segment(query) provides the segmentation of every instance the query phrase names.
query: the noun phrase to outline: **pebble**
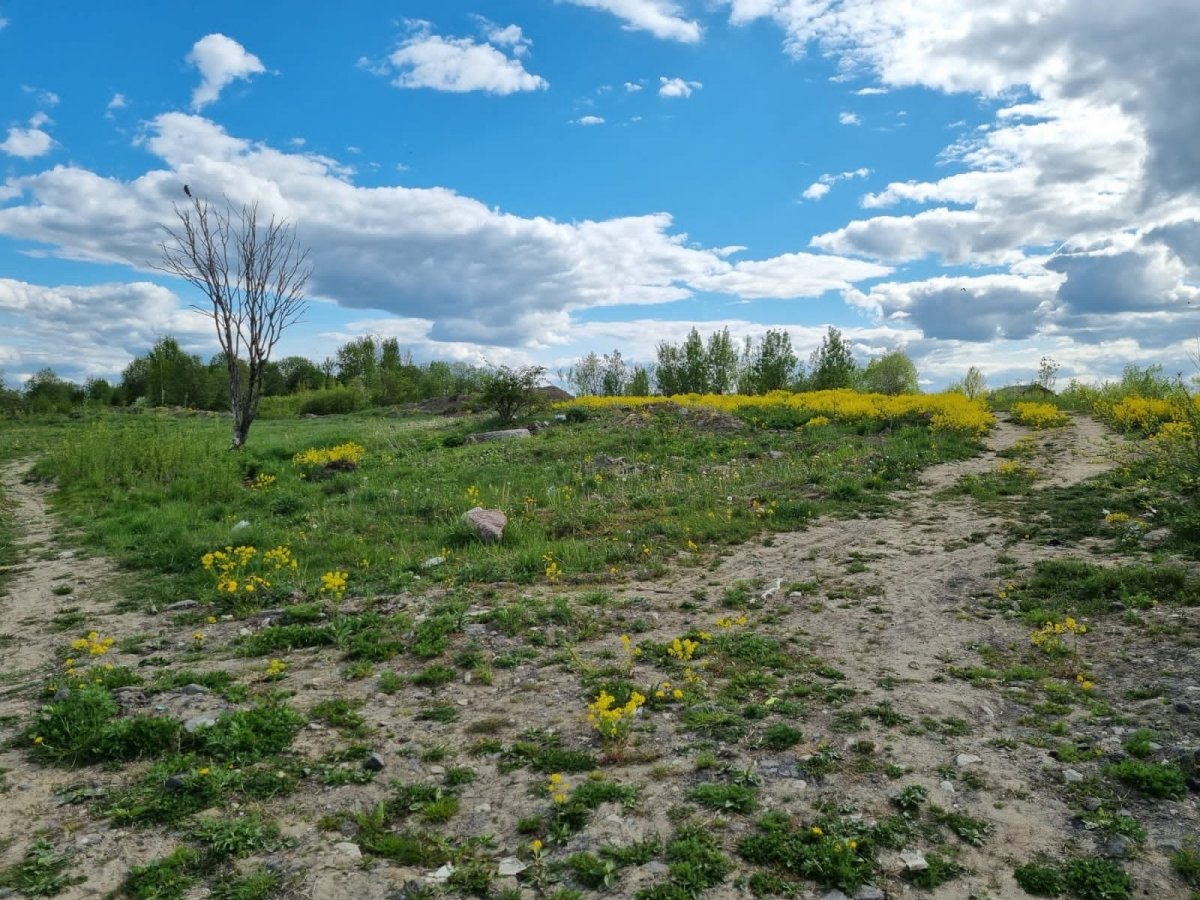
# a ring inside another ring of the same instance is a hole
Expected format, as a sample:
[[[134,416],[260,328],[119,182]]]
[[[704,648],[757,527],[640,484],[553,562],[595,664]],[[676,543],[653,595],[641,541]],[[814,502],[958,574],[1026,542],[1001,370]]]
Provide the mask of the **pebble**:
[[[900,852],[900,858],[906,869],[911,872],[916,872],[923,871],[928,869],[928,863],[924,856],[920,851],[912,850],[904,850]]]
[[[1103,806],[1103,799],[1096,797],[1087,797],[1082,802],[1083,808],[1087,811],[1095,811]]]
[[[497,874],[502,877],[515,876],[526,870],[529,866],[517,857],[511,856],[500,859],[497,866]]]
[[[421,564],[422,568],[429,569],[443,564],[447,559],[443,556],[435,556],[426,560]]]
[[[180,693],[187,695],[193,695],[206,694],[210,693],[209,689],[202,685],[193,683],[193,684],[184,685],[180,690]]]
[[[1082,782],[1084,779],[1084,775],[1073,769],[1067,769],[1062,772],[1064,782],[1069,784]]]
[[[444,767],[440,765],[429,765],[429,772],[434,775],[445,775],[446,771]]]
[[[956,793],[953,783],[948,780],[942,780],[939,785],[940,789],[945,793],[952,794]]]
[[[1127,858],[1131,853],[1134,847],[1133,841],[1129,838],[1123,835],[1118,834],[1112,836],[1105,844],[1103,850],[1103,855],[1113,858]]]
[[[359,863],[362,859],[362,854],[358,845],[352,842],[347,841],[334,844],[333,849],[338,853],[341,858],[350,863]]]
[[[172,612],[188,610],[199,606],[198,601],[191,599],[186,599],[168,605],[164,608],[164,612]]]
[[[381,755],[377,753],[371,753],[366,759],[363,764],[365,770],[377,772],[382,771],[385,767],[385,762]]]
[[[857,891],[854,896],[854,900],[886,900],[886,893],[881,889],[872,885],[863,885]]]
[[[181,791],[185,788],[186,784],[183,776],[179,775],[171,775],[164,781],[164,786],[167,791],[176,792]]]
[[[428,876],[430,880],[437,882],[446,882],[454,872],[454,865],[447,863],[436,870]]]
[[[1192,708],[1189,703],[1182,701],[1176,701],[1174,704],[1175,711],[1184,714],[1192,713]]]
[[[821,900],[850,900],[841,890],[833,889],[823,894]]]
[[[984,762],[982,758],[969,754],[958,754],[955,759],[956,766],[960,768],[964,768]]]

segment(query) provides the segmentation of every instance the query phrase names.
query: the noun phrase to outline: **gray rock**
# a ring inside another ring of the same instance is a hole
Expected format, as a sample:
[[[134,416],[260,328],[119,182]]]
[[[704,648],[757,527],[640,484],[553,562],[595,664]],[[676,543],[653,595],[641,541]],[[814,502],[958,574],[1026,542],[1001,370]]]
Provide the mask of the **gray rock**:
[[[1171,539],[1171,531],[1167,528],[1158,528],[1147,532],[1140,537],[1142,542],[1148,544],[1161,544]]]
[[[1189,703],[1182,701],[1177,701],[1172,705],[1176,712],[1183,714],[1188,714],[1192,712],[1192,708]]]
[[[202,727],[210,727],[215,725],[217,721],[216,716],[211,714],[203,714],[185,720],[184,725],[185,731],[189,733],[193,733],[198,729]]]
[[[834,888],[822,895],[821,900],[850,900],[841,890]]]
[[[785,458],[787,454],[782,451],[774,450],[768,450],[765,455],[770,459],[775,460],[781,459]]]
[[[433,882],[442,883],[448,880],[453,873],[455,869],[452,864],[448,863],[431,873],[428,877]]]
[[[421,567],[424,569],[430,569],[441,565],[446,561],[446,557],[438,555],[430,558],[421,563]]]
[[[1070,784],[1083,782],[1084,778],[1084,775],[1073,769],[1068,768],[1063,771],[1062,775],[1064,782]]]
[[[235,531],[240,531],[250,527],[250,521],[243,519],[234,524],[231,530],[237,532]]]
[[[196,608],[200,605],[196,600],[190,599],[186,599],[171,604],[163,608],[165,612],[176,612],[188,610]]]
[[[1087,811],[1097,811],[1103,804],[1103,799],[1096,797],[1086,797],[1082,802],[1083,808]]]
[[[1123,835],[1118,834],[1112,836],[1105,844],[1102,852],[1106,856],[1112,858],[1126,858],[1130,856],[1135,846],[1133,841],[1129,838]]]
[[[655,876],[666,875],[669,871],[669,866],[661,861],[654,860],[638,867],[636,871],[642,872],[648,875]]]
[[[486,623],[469,623],[465,625],[463,630],[465,634],[473,636],[479,636],[487,634],[488,631],[488,627]]]
[[[517,428],[479,433],[466,436],[464,440],[464,444],[470,444],[527,438],[533,437],[531,431],[527,428]]]
[[[363,767],[369,771],[379,772],[385,768],[385,762],[381,755],[377,753],[371,753],[363,763]]]
[[[191,684],[185,685],[180,689],[180,693],[186,695],[193,695],[206,694],[210,693],[209,689],[201,684]]]
[[[167,778],[164,783],[164,788],[168,791],[173,792],[177,792],[181,791],[185,788],[186,784],[184,777],[180,775],[172,775]]]
[[[887,895],[883,890],[872,885],[863,885],[857,891],[854,896],[854,900],[886,900]]]
[[[338,855],[341,862],[346,865],[353,865],[361,862],[362,858],[362,854],[358,845],[352,842],[345,841],[334,844],[333,848]]]
[[[501,877],[515,876],[526,870],[528,866],[525,862],[514,856],[509,856],[499,860],[497,866],[497,875]]]
[[[977,756],[965,754],[958,754],[955,759],[955,763],[958,768],[964,768],[982,763],[983,759]]]
[[[939,786],[942,791],[949,794],[953,794],[956,792],[953,783],[947,779],[940,782]]]
[[[928,869],[928,863],[924,856],[920,851],[914,850],[902,850],[899,855],[901,860],[907,871],[914,872],[924,871]]]
[[[485,509],[481,507],[475,507],[462,515],[464,523],[469,526],[483,543],[497,543],[502,539],[507,520],[505,514],[499,510]]]

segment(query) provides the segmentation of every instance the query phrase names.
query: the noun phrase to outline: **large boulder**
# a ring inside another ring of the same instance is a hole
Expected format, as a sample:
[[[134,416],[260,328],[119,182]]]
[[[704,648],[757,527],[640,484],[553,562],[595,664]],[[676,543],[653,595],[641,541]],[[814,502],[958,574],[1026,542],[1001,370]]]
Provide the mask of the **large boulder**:
[[[481,507],[475,507],[463,514],[463,520],[483,543],[497,543],[502,539],[507,520],[506,515],[499,509],[485,509]]]
[[[531,431],[527,428],[517,428],[472,434],[465,437],[464,442],[468,444],[505,440],[528,438],[532,436]]]

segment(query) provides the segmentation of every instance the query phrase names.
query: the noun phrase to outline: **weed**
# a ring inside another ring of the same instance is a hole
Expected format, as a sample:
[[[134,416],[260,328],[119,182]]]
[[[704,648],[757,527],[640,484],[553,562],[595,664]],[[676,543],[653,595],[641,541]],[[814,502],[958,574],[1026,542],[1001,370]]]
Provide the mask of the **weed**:
[[[756,807],[756,791],[752,788],[734,784],[708,783],[696,786],[689,792],[688,797],[706,807],[716,810],[729,810],[744,814],[752,812]]]
[[[1129,759],[1109,764],[1104,769],[1104,774],[1139,790],[1144,795],[1155,798],[1180,799],[1186,794],[1186,775],[1179,766],[1171,762],[1150,763]]]
[[[11,888],[27,896],[40,897],[55,896],[71,885],[85,882],[86,876],[68,876],[69,857],[60,853],[45,838],[39,838],[26,852],[20,862],[7,869],[0,871],[0,887]]]

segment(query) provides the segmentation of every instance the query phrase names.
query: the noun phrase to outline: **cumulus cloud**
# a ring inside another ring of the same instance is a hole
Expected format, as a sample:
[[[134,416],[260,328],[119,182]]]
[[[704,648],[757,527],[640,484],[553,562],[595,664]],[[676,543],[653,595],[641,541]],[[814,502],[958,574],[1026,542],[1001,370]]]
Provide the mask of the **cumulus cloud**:
[[[239,42],[219,33],[213,33],[203,37],[195,43],[186,60],[196,67],[201,76],[201,82],[192,93],[191,106],[193,110],[198,110],[217,100],[223,89],[236,80],[244,80],[267,71],[259,58],[245,49]]]
[[[697,21],[685,18],[678,4],[670,0],[564,0],[572,5],[604,11],[610,13],[624,21],[626,29],[647,31],[661,39],[690,43],[700,42],[703,30]]]
[[[624,83],[624,88],[627,93],[633,93],[643,91],[643,85],[639,83],[631,82],[628,81]]]
[[[487,23],[484,29],[488,40],[480,43],[471,38],[444,37],[433,33],[427,22],[413,23],[413,31],[388,58],[387,64],[380,68],[382,74],[395,74],[392,84],[404,88],[427,88],[439,91],[461,93],[479,91],[502,95],[546,89],[549,85],[545,79],[527,71],[519,57],[525,55],[531,43],[515,24],[502,28]]]
[[[53,365],[59,374],[75,378],[112,375],[125,367],[130,361],[163,334],[172,333],[189,349],[210,351],[215,347],[210,323],[200,315],[183,307],[176,295],[166,288],[147,282],[45,286],[0,277],[0,313],[6,317],[5,357],[7,365],[29,372]]]
[[[703,86],[699,81],[687,81],[679,77],[669,78],[661,75],[660,79],[659,96],[666,98],[689,98],[695,90],[700,90]]]
[[[575,120],[574,123],[584,126],[595,126],[605,124],[606,120],[602,117],[591,115],[587,115]]]
[[[834,185],[841,181],[858,178],[864,178],[872,174],[872,169],[861,167],[857,169],[835,174],[829,173],[823,174],[802,192],[802,198],[812,200],[818,200],[827,195]]]
[[[17,127],[9,127],[6,140],[0,143],[0,151],[6,154],[24,159],[30,159],[42,156],[50,152],[54,145],[54,140],[49,134],[38,127],[21,128]]]
[[[857,125],[861,124],[861,120],[858,115],[852,112],[843,112],[839,114],[838,120],[841,125]]]
[[[118,92],[114,94],[106,106],[106,110],[105,114],[106,118],[113,118],[113,113],[118,110],[126,108],[129,105],[127,99],[123,93]]]
[[[766,260],[730,260],[740,248],[708,248],[691,244],[666,213],[568,223],[511,215],[444,188],[357,187],[333,160],[238,139],[202,117],[170,112],[150,122],[144,147],[164,164],[128,182],[76,167],[62,166],[6,183],[16,201],[0,208],[0,234],[44,243],[61,257],[146,267],[157,258],[156,246],[181,184],[201,185],[207,195],[260,200],[264,213],[275,213],[297,223],[300,240],[313,251],[312,294],[351,307],[382,310],[401,316],[431,320],[431,339],[513,347],[535,344],[565,327],[571,312],[597,306],[663,303],[692,297],[696,291],[718,291],[737,297],[810,298],[889,271],[885,265],[815,253],[792,254]]]

